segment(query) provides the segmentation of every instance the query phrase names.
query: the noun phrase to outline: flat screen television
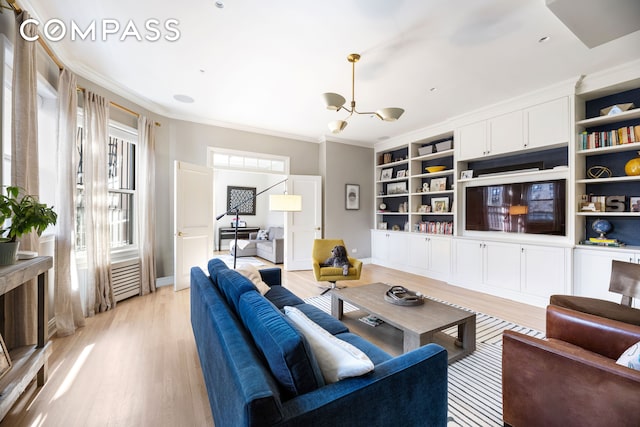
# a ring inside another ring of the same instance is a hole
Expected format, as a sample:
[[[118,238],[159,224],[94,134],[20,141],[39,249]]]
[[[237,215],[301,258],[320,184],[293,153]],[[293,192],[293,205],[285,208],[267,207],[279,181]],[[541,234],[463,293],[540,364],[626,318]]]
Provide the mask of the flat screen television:
[[[465,230],[474,231],[491,231],[566,236],[566,179],[468,187],[465,193]]]

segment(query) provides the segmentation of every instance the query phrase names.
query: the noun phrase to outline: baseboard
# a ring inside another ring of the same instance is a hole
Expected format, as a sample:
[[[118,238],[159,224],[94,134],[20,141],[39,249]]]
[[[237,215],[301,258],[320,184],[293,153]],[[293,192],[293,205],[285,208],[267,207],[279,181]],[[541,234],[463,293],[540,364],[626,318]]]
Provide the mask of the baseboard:
[[[164,276],[166,277],[162,277],[156,278],[156,287],[171,286],[174,284],[174,277],[172,276]]]

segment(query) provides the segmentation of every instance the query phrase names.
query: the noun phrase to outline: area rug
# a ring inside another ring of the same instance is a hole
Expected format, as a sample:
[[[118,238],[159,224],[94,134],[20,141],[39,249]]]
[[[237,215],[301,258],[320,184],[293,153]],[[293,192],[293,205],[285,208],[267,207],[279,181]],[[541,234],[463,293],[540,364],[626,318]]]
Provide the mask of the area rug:
[[[261,259],[253,257],[238,257],[236,260],[236,268],[240,268],[244,265],[252,265],[257,267],[266,265]],[[229,268],[233,268],[234,261],[233,260],[233,255],[227,254],[219,255],[214,257],[222,260]]]
[[[449,365],[448,378],[449,392],[448,401],[449,408],[448,421],[448,427],[467,426],[503,426],[502,415],[501,363],[502,341],[502,334],[504,330],[512,330],[543,339],[544,333],[480,313],[476,313],[476,331],[477,339],[475,352],[456,362]],[[307,299],[307,303],[314,305],[330,314],[331,299],[329,294]],[[345,302],[345,313],[357,309]],[[442,331],[453,335],[457,334],[457,327]],[[472,311],[456,305],[435,299],[434,300],[465,310]]]

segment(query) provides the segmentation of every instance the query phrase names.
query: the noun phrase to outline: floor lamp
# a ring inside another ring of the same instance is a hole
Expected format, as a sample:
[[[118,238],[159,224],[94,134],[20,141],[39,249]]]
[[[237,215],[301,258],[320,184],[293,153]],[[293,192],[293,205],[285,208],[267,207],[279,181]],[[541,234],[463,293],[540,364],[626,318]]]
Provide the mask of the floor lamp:
[[[302,210],[302,199],[300,195],[290,195],[286,194],[276,195],[270,195],[269,200],[269,210],[272,211],[293,212]],[[234,239],[233,268],[236,269],[236,265],[238,246],[237,247],[238,233],[238,220],[239,208],[244,204],[271,189],[286,182],[289,178],[285,178],[284,180],[274,184],[252,196],[245,199],[232,208],[216,217],[216,222],[226,215],[234,215],[236,219],[234,222]]]

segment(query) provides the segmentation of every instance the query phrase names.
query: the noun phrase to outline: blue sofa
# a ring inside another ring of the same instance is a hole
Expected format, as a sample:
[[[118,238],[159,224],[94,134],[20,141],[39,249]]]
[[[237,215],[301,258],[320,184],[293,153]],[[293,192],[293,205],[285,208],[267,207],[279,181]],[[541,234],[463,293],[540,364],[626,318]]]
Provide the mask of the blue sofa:
[[[252,282],[217,259],[209,261],[209,276],[198,267],[191,269],[191,321],[214,421],[216,427],[237,426],[445,426],[447,417],[447,351],[434,343],[394,358],[359,336],[349,332],[344,324],[321,310],[304,302],[281,285],[281,269],[273,268],[260,270],[261,277],[271,288],[263,296]],[[348,378],[326,385],[307,342],[281,311],[284,306],[294,306],[334,336],[355,346],[367,355],[374,364],[374,370],[362,376]]]

